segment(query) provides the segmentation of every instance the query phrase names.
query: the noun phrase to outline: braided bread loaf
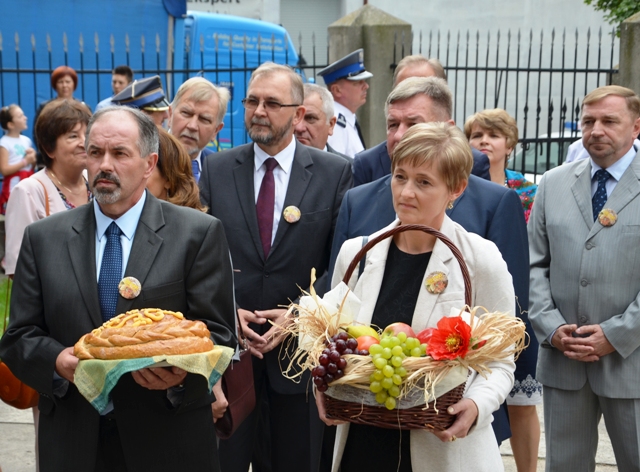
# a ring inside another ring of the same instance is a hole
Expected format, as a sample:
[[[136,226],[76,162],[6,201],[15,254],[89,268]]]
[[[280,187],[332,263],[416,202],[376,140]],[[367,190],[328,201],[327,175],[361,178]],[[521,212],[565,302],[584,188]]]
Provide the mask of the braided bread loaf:
[[[80,359],[126,359],[148,357],[159,355],[173,355],[199,353],[212,350],[214,346],[210,338],[210,333],[204,322],[185,319],[181,312],[164,311],[160,309],[142,309],[129,311],[119,315],[106,322],[102,326],[83,336],[76,344],[74,348],[74,354]]]

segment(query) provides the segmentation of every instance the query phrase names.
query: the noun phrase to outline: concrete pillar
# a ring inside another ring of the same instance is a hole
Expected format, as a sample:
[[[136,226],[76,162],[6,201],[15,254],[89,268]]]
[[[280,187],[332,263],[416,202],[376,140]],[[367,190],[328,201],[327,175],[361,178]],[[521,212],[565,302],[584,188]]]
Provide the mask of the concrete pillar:
[[[640,96],[640,59],[640,27],[640,11],[622,22],[620,32],[620,52],[619,73],[616,82],[620,85],[634,90]]]
[[[328,27],[329,41],[329,64],[360,48],[364,48],[364,62],[366,69],[375,75],[368,82],[370,86],[367,98],[367,103],[358,110],[357,115],[368,148],[375,146],[386,139],[386,129],[384,113],[384,104],[392,86],[393,70],[391,66],[402,57],[402,44],[404,44],[405,56],[411,49],[411,25],[371,5],[366,5],[333,23]],[[394,55],[394,42],[397,50]]]

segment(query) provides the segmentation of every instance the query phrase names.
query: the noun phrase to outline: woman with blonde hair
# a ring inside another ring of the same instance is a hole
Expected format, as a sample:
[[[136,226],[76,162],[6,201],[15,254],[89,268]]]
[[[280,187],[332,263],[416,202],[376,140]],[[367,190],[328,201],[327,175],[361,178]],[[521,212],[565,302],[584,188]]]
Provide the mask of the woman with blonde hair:
[[[159,155],[157,164],[147,183],[147,188],[155,197],[177,205],[193,208],[202,211],[207,209],[201,205],[198,186],[192,172],[191,158],[180,142],[166,131],[159,129]]]
[[[470,304],[501,312],[514,313],[515,299],[511,276],[495,244],[465,230],[446,215],[446,210],[465,190],[473,163],[471,148],[461,131],[447,123],[425,123],[412,126],[393,151],[391,188],[397,220],[379,232],[372,234],[369,239],[398,226],[418,224],[436,229],[449,238],[462,253],[469,269],[472,289]],[[342,424],[325,417],[323,393],[316,392],[320,416],[327,425],[339,424],[335,441],[333,470],[345,472],[364,470],[459,472],[468,470],[492,472],[503,469],[502,460],[491,424],[493,412],[499,408],[511,389],[515,364],[512,358],[490,363],[491,374],[486,377],[470,372],[462,399],[447,409],[446,413],[455,417],[453,424],[445,431],[387,429],[357,424]],[[363,303],[355,320],[358,324],[386,326],[394,322],[409,323],[415,332],[435,326],[441,318],[449,316],[452,308],[461,309],[465,304],[464,280],[459,264],[445,243],[431,235],[418,231],[405,231],[380,242],[368,252],[362,273],[355,272],[347,284]],[[348,266],[363,244],[362,237],[344,242],[337,259],[332,284],[334,288],[342,279]],[[448,274],[448,284],[443,290],[430,291],[426,283],[432,275],[440,272]]]

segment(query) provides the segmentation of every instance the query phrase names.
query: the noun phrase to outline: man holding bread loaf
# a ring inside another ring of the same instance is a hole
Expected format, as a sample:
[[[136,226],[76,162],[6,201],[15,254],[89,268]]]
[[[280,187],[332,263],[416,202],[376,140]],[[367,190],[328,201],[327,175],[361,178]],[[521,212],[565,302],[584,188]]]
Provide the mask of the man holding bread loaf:
[[[93,203],[51,216],[26,228],[15,275],[10,326],[0,342],[0,356],[18,377],[40,393],[39,455],[41,471],[215,471],[219,470],[211,408],[212,397],[205,378],[173,367],[146,368],[121,376],[111,392],[110,403],[102,415],[79,393],[73,381],[78,361],[72,348],[79,339],[120,313],[149,307],[183,313],[186,319],[203,321],[215,344],[235,347],[233,285],[228,248],[222,224],[210,215],[157,200],[144,189],[158,158],[158,131],[152,121],[137,109],[110,107],[96,112],[88,126],[86,136],[88,182],[95,197]],[[185,335],[178,330],[161,333],[167,345]],[[111,351],[117,351],[116,336]]]

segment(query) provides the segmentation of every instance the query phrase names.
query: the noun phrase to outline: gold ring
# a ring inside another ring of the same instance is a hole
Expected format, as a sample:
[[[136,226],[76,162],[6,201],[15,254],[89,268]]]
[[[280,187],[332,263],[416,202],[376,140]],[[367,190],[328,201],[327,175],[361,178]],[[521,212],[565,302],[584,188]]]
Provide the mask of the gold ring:
[[[452,442],[457,440],[458,438],[454,435],[453,434],[450,440]]]

